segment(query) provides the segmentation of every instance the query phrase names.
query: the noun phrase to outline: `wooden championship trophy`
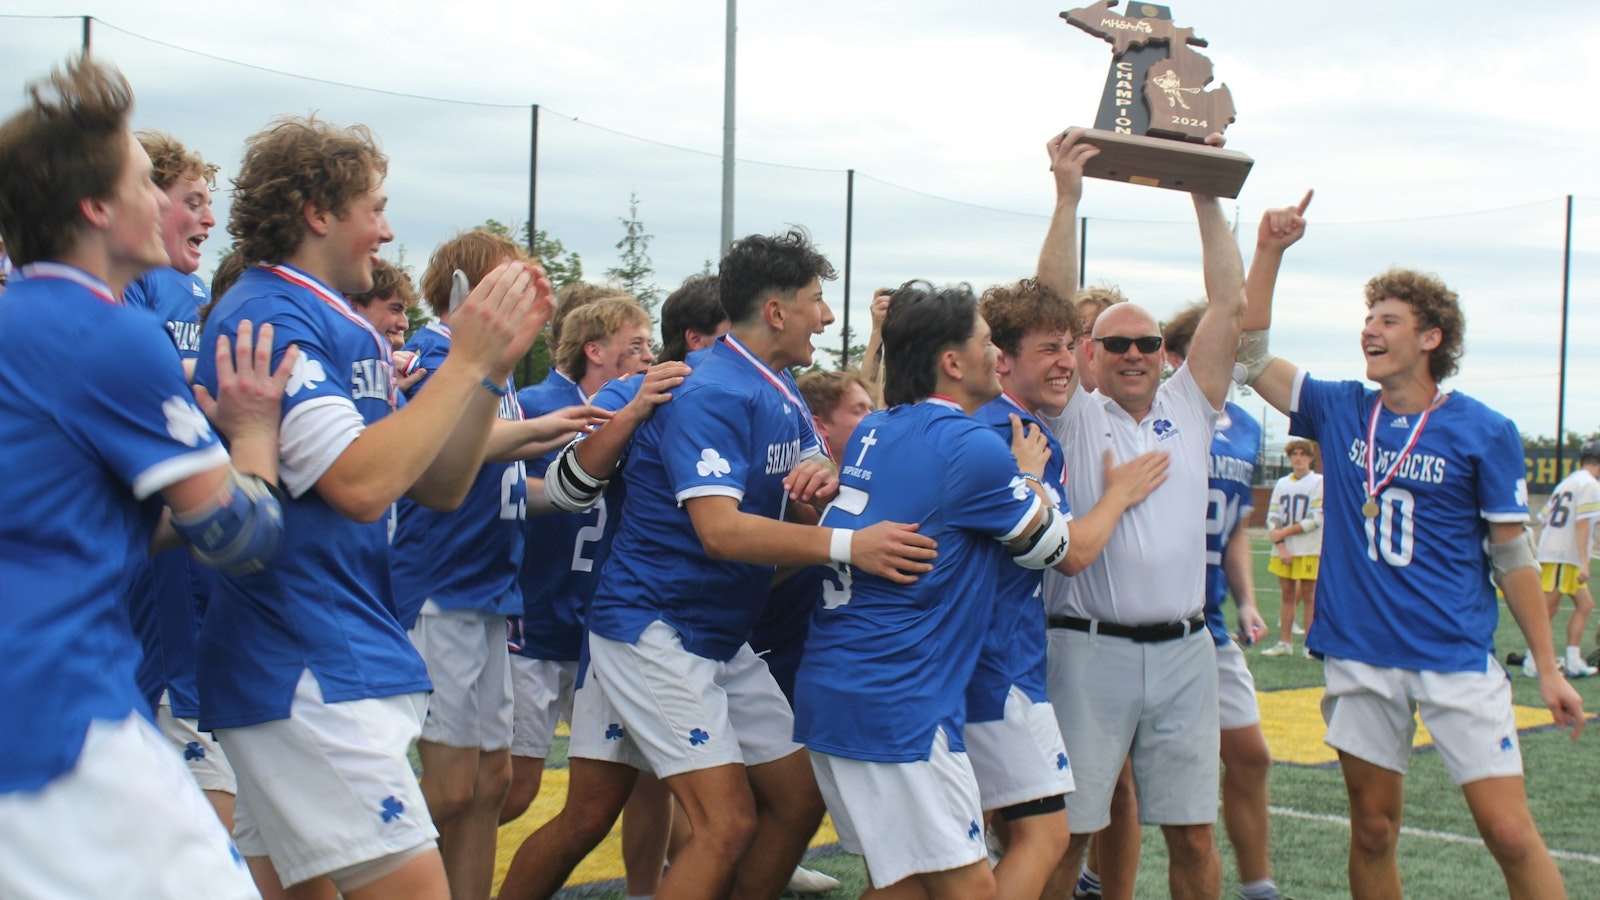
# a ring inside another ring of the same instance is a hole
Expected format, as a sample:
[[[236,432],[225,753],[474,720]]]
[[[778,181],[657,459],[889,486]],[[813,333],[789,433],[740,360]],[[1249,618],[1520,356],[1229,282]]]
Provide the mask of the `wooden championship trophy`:
[[[1236,198],[1254,162],[1247,154],[1203,144],[1206,135],[1220,133],[1236,118],[1227,85],[1206,89],[1213,78],[1211,61],[1189,48],[1208,46],[1191,28],[1175,28],[1167,6],[1132,2],[1126,16],[1111,11],[1117,0],[1103,0],[1090,6],[1060,13],[1067,22],[1112,44],[1114,55],[1096,122],[1083,139],[1102,151],[1084,166],[1087,176],[1227,198]]]

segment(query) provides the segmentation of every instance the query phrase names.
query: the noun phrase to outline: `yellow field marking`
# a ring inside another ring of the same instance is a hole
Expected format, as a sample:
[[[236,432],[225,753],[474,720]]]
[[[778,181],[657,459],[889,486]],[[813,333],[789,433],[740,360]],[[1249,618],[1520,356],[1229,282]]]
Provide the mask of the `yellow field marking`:
[[[1326,764],[1337,761],[1337,752],[1323,742],[1326,729],[1319,709],[1323,691],[1320,686],[1302,689],[1260,692],[1258,698],[1262,719],[1262,729],[1274,761],[1306,765]],[[1553,716],[1547,709],[1518,706],[1513,706],[1518,731],[1553,724]],[[1413,746],[1417,748],[1431,746],[1431,734],[1419,723]]]
[[[524,839],[557,814],[565,803],[568,788],[570,771],[565,768],[545,770],[539,794],[524,815],[500,828],[496,856],[494,890],[497,894],[512,858]],[[575,885],[623,878],[625,874],[621,854],[621,830],[619,821],[600,845],[582,862],[569,879],[568,884]],[[822,826],[811,843],[813,847],[838,843],[838,838],[830,819],[825,817]]]

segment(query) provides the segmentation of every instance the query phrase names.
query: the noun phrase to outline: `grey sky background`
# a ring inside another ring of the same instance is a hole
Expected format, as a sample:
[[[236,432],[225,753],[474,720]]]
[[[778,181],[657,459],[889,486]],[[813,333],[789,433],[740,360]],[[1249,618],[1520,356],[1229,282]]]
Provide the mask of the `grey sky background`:
[[[1511,415],[1525,432],[1554,434],[1565,196],[1576,195],[1567,427],[1588,433],[1600,425],[1596,333],[1600,326],[1600,193],[1594,168],[1600,131],[1594,79],[1584,75],[1582,38],[1600,24],[1595,3],[1252,3],[1189,0],[1172,4],[1176,21],[1211,41],[1206,53],[1240,110],[1228,144],[1257,159],[1235,211],[1247,265],[1260,212],[1316,189],[1308,237],[1291,251],[1279,285],[1274,350],[1325,377],[1360,377],[1361,284],[1392,264],[1434,271],[1460,293],[1469,321],[1464,373],[1448,383]],[[333,122],[370,124],[390,155],[390,218],[407,260],[418,272],[440,238],[490,217],[518,224],[527,218],[529,103],[542,104],[537,225],[580,253],[591,279],[613,264],[630,191],[638,192],[660,286],[668,289],[718,255],[724,7],[714,0],[641,3],[503,2],[190,3],[90,0],[80,3],[0,1],[0,116],[18,107],[22,86],[78,47],[79,20],[14,17],[95,15],[94,53],[124,70],[139,97],[135,126],[166,129],[232,171],[243,140],[277,114],[317,112]],[[1091,121],[1110,60],[1110,47],[1057,18],[1070,4],[812,0],[808,4],[745,2],[739,11],[737,234],[805,224],[838,267],[844,268],[846,168],[857,169],[850,307],[859,328],[873,287],[916,277],[985,285],[1031,273],[1054,199],[1042,144],[1055,130]],[[1199,247],[1186,194],[1090,181],[1080,212],[1089,217],[1087,280],[1114,282],[1160,316],[1201,295]],[[844,303],[843,281],[825,287],[838,315]],[[323,82],[461,101],[438,103]],[[228,240],[219,226],[202,272]],[[1281,440],[1285,422],[1273,413],[1268,428]],[[216,199],[225,226],[228,192]]]

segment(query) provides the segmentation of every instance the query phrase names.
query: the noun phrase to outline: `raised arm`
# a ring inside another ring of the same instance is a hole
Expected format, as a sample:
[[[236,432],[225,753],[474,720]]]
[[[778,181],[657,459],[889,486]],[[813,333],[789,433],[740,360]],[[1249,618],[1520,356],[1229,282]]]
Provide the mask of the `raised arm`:
[[[1098,148],[1079,141],[1085,133],[1085,129],[1074,129],[1054,136],[1046,144],[1056,190],[1056,201],[1050,225],[1041,251],[1036,275],[1040,282],[1070,302],[1077,292],[1079,278],[1077,217],[1082,191],[1083,167],[1088,160],[1100,152]]]
[[[1236,241],[1217,198],[1196,194],[1193,198],[1202,244],[1204,281],[1208,303],[1192,339],[1186,363],[1191,375],[1213,407],[1219,410],[1226,399],[1232,375],[1245,308],[1245,283],[1243,267]]]
[[[1275,284],[1285,251],[1304,235],[1306,224],[1304,214],[1314,193],[1309,190],[1298,206],[1269,210],[1264,213],[1258,231],[1256,247],[1246,284],[1248,304],[1244,317],[1239,360],[1249,366],[1249,358],[1253,355],[1266,356],[1266,335],[1271,323]],[[1257,372],[1251,372],[1247,382],[1264,400],[1284,414],[1288,414],[1294,379],[1297,367],[1285,360],[1271,359]]]
[[[863,380],[868,386],[874,408],[883,407],[882,389],[884,374],[884,362],[882,358],[882,324],[886,316],[889,299],[893,292],[894,288],[882,287],[875,292],[870,308],[871,330],[862,361],[860,373]]]

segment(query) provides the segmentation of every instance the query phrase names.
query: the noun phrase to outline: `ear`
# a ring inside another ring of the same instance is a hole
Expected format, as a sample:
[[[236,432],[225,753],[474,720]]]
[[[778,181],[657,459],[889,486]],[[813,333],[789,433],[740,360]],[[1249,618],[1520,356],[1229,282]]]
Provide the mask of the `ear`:
[[[583,350],[585,357],[590,365],[599,366],[602,361],[600,348],[597,341],[589,341],[584,345]]]
[[[1431,351],[1438,348],[1442,342],[1442,331],[1438,328],[1432,328],[1420,335],[1420,346],[1425,351]]]
[[[104,229],[110,225],[112,217],[108,204],[101,198],[86,197],[79,200],[79,211],[86,224],[95,229]]]
[[[941,352],[939,359],[939,368],[943,376],[954,381],[960,381],[963,377],[963,372],[960,357],[955,349],[951,348]]]
[[[328,221],[331,217],[331,213],[320,209],[313,203],[309,201],[304,204],[302,215],[307,226],[314,235],[321,236],[326,236],[329,229]]]
[[[1005,351],[996,346],[996,373],[1002,376],[1006,376],[1012,374],[1012,364],[1008,356]]]
[[[826,445],[828,441],[828,430],[824,420],[812,413],[813,424],[815,432],[822,444]]]
[[[786,311],[781,294],[773,291],[762,300],[763,305],[762,309],[764,320],[768,327],[775,331],[783,331],[786,323]]]

